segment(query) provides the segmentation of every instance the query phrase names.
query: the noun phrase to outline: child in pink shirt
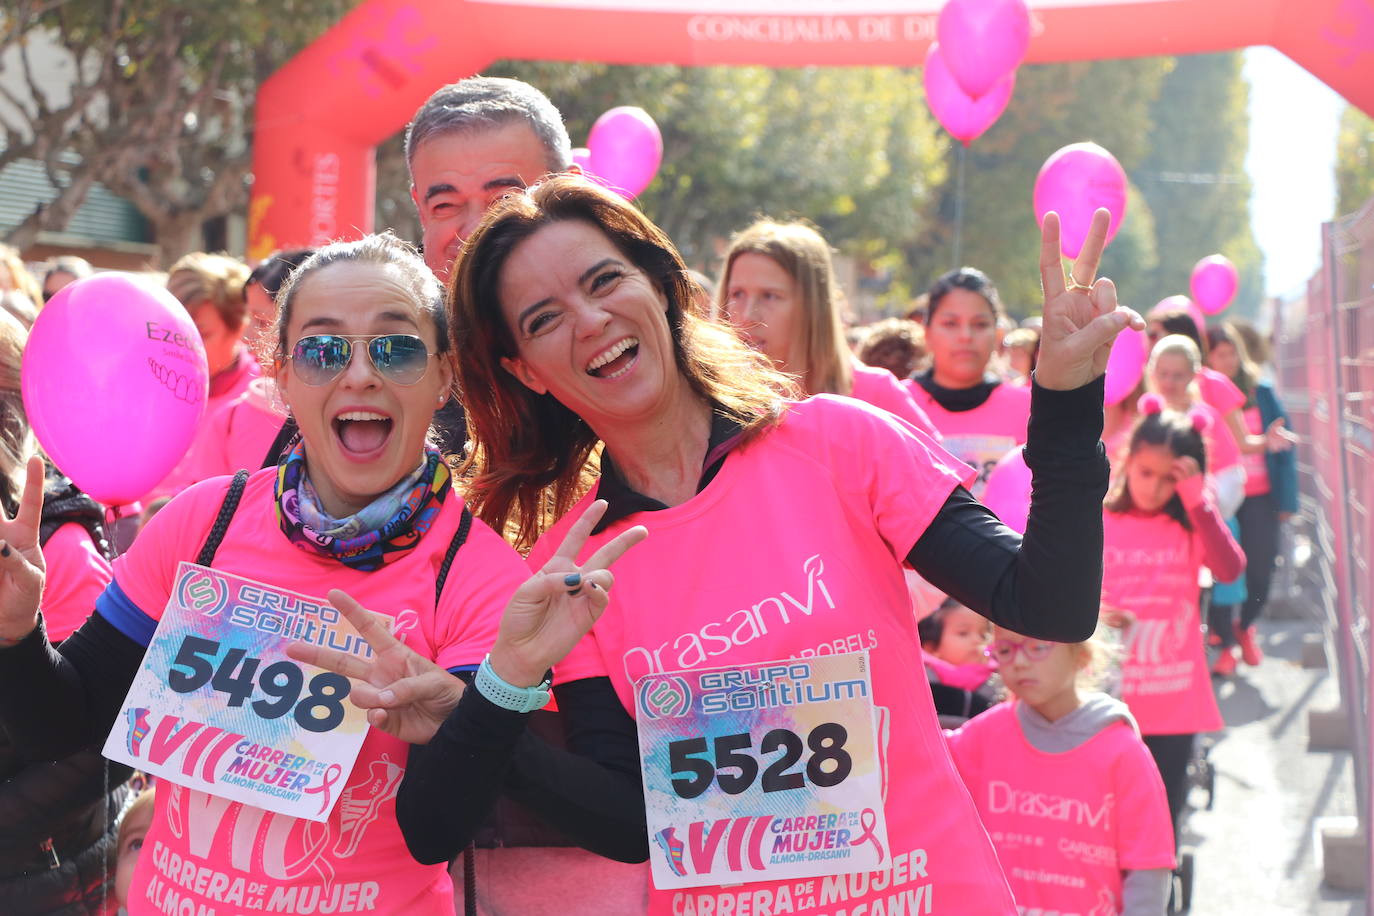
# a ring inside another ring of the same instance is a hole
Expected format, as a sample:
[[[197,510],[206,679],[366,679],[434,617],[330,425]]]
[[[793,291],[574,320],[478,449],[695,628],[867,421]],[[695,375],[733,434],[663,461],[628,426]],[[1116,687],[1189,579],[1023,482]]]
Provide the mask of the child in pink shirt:
[[[1159,766],[1176,821],[1186,793],[1186,770],[1196,733],[1220,729],[1223,724],[1211,687],[1201,636],[1198,575],[1204,564],[1220,578],[1233,579],[1242,573],[1246,559],[1225,525],[1204,483],[1207,466],[1200,416],[1159,409],[1158,402],[1144,398],[1143,413],[1132,434],[1126,464],[1106,502],[1103,594],[1104,620],[1122,628],[1127,655],[1122,666],[1122,699],[1129,705]]]
[[[1021,912],[1081,914],[1088,916],[1142,916],[1164,912],[1174,860],[1174,839],[1161,778],[1124,703],[1088,688],[1106,652],[1096,641],[1072,644],[1032,640],[998,627],[989,650],[1015,700],[998,706],[947,735],[953,756],[993,841]]]

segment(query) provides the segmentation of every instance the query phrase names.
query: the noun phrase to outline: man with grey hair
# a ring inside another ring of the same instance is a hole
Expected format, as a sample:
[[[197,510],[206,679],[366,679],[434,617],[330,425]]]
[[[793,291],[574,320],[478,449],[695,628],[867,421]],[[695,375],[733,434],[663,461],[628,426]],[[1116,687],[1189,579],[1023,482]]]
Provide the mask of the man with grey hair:
[[[406,154],[412,183],[411,192],[422,225],[424,260],[444,282],[465,238],[472,233],[489,206],[511,188],[523,188],[549,173],[581,171],[571,160],[571,142],[558,110],[539,90],[523,82],[506,78],[472,77],[443,87],[434,93],[417,112],[406,133]]]

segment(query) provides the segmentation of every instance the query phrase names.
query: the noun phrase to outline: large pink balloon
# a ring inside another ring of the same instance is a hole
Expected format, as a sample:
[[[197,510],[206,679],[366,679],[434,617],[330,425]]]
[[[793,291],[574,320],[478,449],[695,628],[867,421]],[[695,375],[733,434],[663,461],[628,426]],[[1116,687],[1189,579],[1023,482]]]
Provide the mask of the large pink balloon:
[[[1145,334],[1128,327],[1121,332],[1114,342],[1110,352],[1106,369],[1104,404],[1112,406],[1121,402],[1134,390],[1142,378],[1148,355],[1148,341]]]
[[[166,476],[189,446],[207,402],[208,370],[201,338],[186,309],[167,291],[131,274],[110,272],[79,280],[65,287],[45,306],[35,322],[24,352],[21,383],[24,405],[35,434],[52,461],[84,491],[107,505],[125,505],[139,500]]]
[[[951,74],[938,43],[933,43],[929,48],[923,72],[923,78],[927,102],[933,114],[951,135],[967,145],[987,130],[1004,111],[1012,95],[1015,84],[1015,72],[1006,75],[987,93],[975,100],[960,87]]]
[[[1217,314],[1227,308],[1235,297],[1238,287],[1239,279],[1237,269],[1226,257],[1220,254],[1215,254],[1200,260],[1193,269],[1190,280],[1190,287],[1193,298],[1205,314]]]
[[[1125,215],[1127,195],[1127,180],[1125,172],[1110,152],[1095,143],[1085,142],[1065,146],[1050,156],[1041,168],[1034,187],[1033,205],[1037,220],[1043,225],[1045,214],[1051,211],[1058,212],[1061,225],[1061,249],[1066,257],[1076,259],[1087,236],[1093,214],[1100,207],[1108,208],[1111,215],[1107,237],[1108,244],[1113,239]]]
[[[1204,336],[1206,332],[1206,316],[1199,305],[1187,296],[1181,295],[1175,295],[1163,299],[1146,314],[1147,321],[1167,312],[1181,309],[1187,311],[1196,326],[1200,337]]]
[[[1030,15],[1024,0],[949,0],[940,11],[937,23],[937,41],[942,46],[951,74],[965,93],[976,99],[991,91],[1001,80],[1016,69],[1025,56],[1029,45],[1031,25]]]
[[[642,108],[622,106],[607,111],[597,119],[590,131],[587,146],[590,156],[586,167],[627,198],[636,196],[652,182],[662,161],[663,143],[660,131],[653,119]]]
[[[1001,457],[988,477],[981,501],[1006,525],[1023,534],[1026,528],[1032,487],[1032,475],[1024,460],[1022,448],[1018,445]]]

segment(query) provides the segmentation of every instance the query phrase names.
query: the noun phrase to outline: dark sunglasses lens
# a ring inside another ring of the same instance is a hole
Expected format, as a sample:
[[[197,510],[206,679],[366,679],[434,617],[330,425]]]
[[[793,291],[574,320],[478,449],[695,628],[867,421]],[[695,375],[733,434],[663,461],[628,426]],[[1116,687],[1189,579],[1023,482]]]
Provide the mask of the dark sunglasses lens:
[[[317,335],[300,339],[293,350],[293,360],[297,374],[307,385],[322,385],[333,379],[348,366],[351,359],[352,349],[350,341],[343,337],[328,335]]]
[[[372,360],[379,373],[397,384],[408,385],[417,383],[425,374],[429,355],[424,340],[412,335],[395,334],[378,337],[370,342],[369,349]]]

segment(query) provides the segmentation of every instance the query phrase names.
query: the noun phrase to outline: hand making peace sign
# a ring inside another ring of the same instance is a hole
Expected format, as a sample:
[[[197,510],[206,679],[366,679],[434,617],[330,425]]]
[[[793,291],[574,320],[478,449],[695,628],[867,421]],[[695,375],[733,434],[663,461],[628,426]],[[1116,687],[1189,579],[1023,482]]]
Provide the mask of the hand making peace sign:
[[[0,645],[12,645],[27,636],[36,626],[45,581],[46,567],[39,543],[39,536],[45,479],[45,466],[41,456],[33,456],[28,460],[24,490],[15,516],[12,520],[0,509]]]
[[[1106,243],[1110,214],[1105,208],[1099,208],[1095,213],[1086,239],[1066,283],[1060,257],[1060,222],[1056,212],[1046,214],[1042,228],[1040,267],[1044,299],[1041,347],[1035,373],[1035,381],[1045,389],[1070,390],[1089,383],[1104,373],[1112,344],[1119,332],[1128,326],[1144,331],[1145,321],[1134,310],[1118,305],[1115,284],[1108,278],[1094,279]]]
[[[597,500],[574,523],[554,556],[514,592],[503,614],[496,643],[491,652],[491,666],[498,676],[514,686],[533,686],[541,682],[546,671],[566,656],[606,609],[613,580],[609,567],[648,533],[641,525],[619,534],[596,551],[585,563],[578,565],[575,560],[606,508],[606,502]],[[328,599],[358,630],[375,652],[370,661],[333,649],[304,644],[290,646],[287,653],[296,660],[343,674],[355,682],[349,699],[368,712],[369,723],[409,743],[425,744],[456,706],[465,686],[461,681],[393,636],[377,615],[372,614],[341,590],[332,590]]]

